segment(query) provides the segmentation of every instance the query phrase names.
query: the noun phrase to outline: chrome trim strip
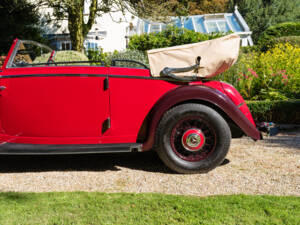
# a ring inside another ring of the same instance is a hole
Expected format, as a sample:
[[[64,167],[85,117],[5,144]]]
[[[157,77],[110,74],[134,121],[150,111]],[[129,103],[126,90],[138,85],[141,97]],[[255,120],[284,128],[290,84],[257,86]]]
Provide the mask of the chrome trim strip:
[[[98,74],[27,74],[25,75],[1,75],[0,78],[6,79],[11,78],[20,78],[39,77],[106,77],[108,76],[110,78],[120,78],[139,79],[152,80],[156,80],[175,81],[172,79],[157,77],[149,77],[139,76],[121,75],[116,75]]]

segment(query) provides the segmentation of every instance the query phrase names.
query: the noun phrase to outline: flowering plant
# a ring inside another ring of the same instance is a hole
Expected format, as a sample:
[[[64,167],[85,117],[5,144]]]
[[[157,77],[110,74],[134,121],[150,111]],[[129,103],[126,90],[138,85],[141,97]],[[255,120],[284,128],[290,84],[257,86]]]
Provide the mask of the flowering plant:
[[[221,79],[231,83],[235,86],[245,99],[252,100],[262,100],[266,99],[273,100],[282,100],[300,98],[300,48],[287,43],[285,44],[279,44],[265,53],[257,51],[255,51],[245,54],[241,54],[238,63],[232,68],[224,73]]]

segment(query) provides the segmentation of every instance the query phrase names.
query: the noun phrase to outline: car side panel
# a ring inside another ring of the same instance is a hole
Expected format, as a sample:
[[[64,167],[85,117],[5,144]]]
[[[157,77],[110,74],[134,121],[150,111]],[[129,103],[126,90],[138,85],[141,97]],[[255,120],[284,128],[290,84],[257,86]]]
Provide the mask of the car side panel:
[[[106,137],[111,140],[114,137],[127,137],[127,142],[136,142],[137,136],[144,120],[154,105],[165,93],[178,86],[177,84],[157,79],[152,79],[148,76],[149,72],[148,70],[128,69],[111,67],[109,71],[109,84],[110,94],[111,116],[111,129],[106,132],[103,138],[103,141]],[[147,76],[142,78],[141,75]]]
[[[78,70],[71,70],[66,68],[44,68],[7,69],[1,74],[0,85],[7,87],[1,91],[0,108],[0,114],[3,138],[7,141],[18,143],[65,144],[83,144],[92,141],[91,143],[99,143],[102,132],[101,130],[103,122],[109,117],[109,92],[104,90],[104,81],[107,75],[107,68],[98,68],[97,71],[102,76],[89,76],[88,71],[81,70],[82,74],[77,74]],[[76,74],[67,74],[71,71]]]

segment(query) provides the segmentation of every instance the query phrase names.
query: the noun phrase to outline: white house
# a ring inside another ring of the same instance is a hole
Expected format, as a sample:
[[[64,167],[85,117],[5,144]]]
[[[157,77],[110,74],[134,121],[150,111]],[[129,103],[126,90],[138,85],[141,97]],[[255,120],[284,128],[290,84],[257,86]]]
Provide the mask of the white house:
[[[125,16],[120,12],[116,12],[111,14],[104,14],[103,16],[96,18],[95,23],[85,39],[84,44],[86,49],[90,48],[94,49],[101,47],[106,52],[111,52],[115,50],[125,50],[130,36],[137,34],[156,32],[160,31],[166,27],[166,24],[154,22],[136,18],[128,12]],[[242,39],[242,46],[254,45],[251,38],[251,32],[248,26],[236,7],[233,13],[224,13],[199,15],[177,18],[173,18],[172,22],[175,26],[182,27],[202,33],[221,32],[226,32],[231,31],[240,35]],[[54,21],[44,27],[45,32],[52,44],[58,50],[68,50],[72,48],[69,36],[68,25],[66,19],[58,24]],[[46,8],[41,8],[40,11],[44,18],[47,16],[51,18],[52,9]],[[87,21],[88,18],[88,7],[85,7],[84,13]]]

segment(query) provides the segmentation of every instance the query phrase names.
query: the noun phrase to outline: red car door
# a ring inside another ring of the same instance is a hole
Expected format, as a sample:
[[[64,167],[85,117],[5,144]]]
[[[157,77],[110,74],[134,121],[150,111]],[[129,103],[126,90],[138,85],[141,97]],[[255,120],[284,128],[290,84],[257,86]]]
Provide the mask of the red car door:
[[[97,138],[101,138],[105,122],[109,117],[109,93],[105,86],[105,80],[109,70],[105,67],[67,67],[59,66],[46,67],[16,68],[10,68],[3,71],[0,81],[2,88],[0,100],[0,115],[2,132],[17,139],[22,138],[23,142],[38,143],[60,144],[85,143],[99,143]],[[84,138],[93,138],[93,141],[86,139]]]

